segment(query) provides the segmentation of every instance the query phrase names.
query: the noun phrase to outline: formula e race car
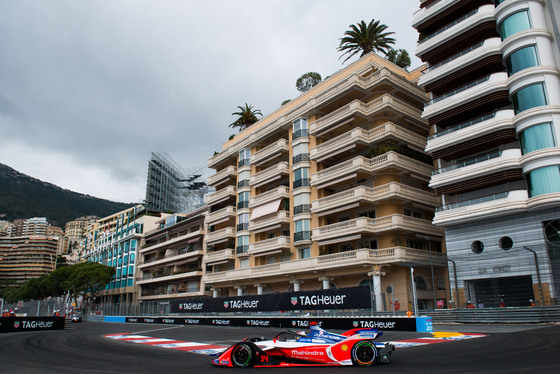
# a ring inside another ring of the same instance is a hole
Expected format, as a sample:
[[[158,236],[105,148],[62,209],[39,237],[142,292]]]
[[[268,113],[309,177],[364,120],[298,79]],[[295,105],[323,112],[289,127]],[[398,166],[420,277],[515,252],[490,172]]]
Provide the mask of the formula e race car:
[[[281,367],[304,366],[340,366],[345,365],[370,366],[377,362],[389,362],[394,346],[390,344],[373,342],[382,334],[375,329],[353,329],[340,334],[325,331],[316,324],[311,324],[309,335],[302,331],[285,331],[268,340],[263,337],[247,338],[233,345],[220,354],[212,363],[217,366],[236,367]]]

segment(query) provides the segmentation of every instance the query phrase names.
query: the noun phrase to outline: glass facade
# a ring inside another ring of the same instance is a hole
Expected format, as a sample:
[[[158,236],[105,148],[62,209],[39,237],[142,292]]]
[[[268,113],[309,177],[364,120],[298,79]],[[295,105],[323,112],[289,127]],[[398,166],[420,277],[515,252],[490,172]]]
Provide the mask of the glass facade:
[[[547,103],[543,84],[539,83],[540,84],[534,84],[523,88],[514,93],[512,97],[515,114],[522,112],[528,109],[540,106],[547,105]]]
[[[529,11],[525,10],[513,14],[509,16],[502,21],[499,26],[500,31],[501,39],[504,40],[508,37],[518,32],[532,28],[528,12]]]
[[[560,192],[560,169],[559,165],[551,165],[553,166],[548,166],[531,171],[527,176],[527,181],[529,189],[529,197],[532,197],[544,194]]]
[[[522,48],[514,52],[507,57],[505,61],[508,74],[510,76],[520,71],[533,66],[538,66],[538,62],[536,50],[535,46],[527,46],[529,47]]]
[[[546,148],[555,147],[555,143],[551,123],[546,123],[538,125],[528,128],[520,133],[520,139],[522,154],[526,154],[537,150]]]

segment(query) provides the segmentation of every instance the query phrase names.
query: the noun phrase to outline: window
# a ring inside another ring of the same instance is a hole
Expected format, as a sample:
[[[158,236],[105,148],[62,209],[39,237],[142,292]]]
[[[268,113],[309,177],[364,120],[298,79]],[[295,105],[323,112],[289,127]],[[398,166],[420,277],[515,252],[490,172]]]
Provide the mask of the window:
[[[499,244],[500,248],[504,250],[508,250],[512,248],[513,246],[513,241],[510,237],[504,236],[499,240]]]
[[[504,40],[508,37],[518,32],[525,30],[532,28],[531,27],[528,11],[524,10],[513,14],[504,19],[500,24],[499,27],[502,40]]]
[[[239,152],[239,160],[238,165],[239,167],[250,164],[250,150],[248,149],[244,149]]]
[[[545,95],[544,86],[542,83],[538,83],[523,88],[514,93],[512,97],[515,114],[519,113],[532,108],[540,106],[547,105],[547,103]]]
[[[237,239],[237,243],[236,252],[237,254],[242,253],[246,253],[248,252],[249,242],[249,236],[243,235],[245,236],[239,236]]]
[[[551,123],[544,123],[526,129],[520,133],[520,139],[522,154],[526,154],[540,149],[555,147],[555,143],[552,128]]]
[[[293,188],[298,188],[304,186],[309,186],[310,179],[309,178],[309,168],[299,168],[294,171],[294,184]]]
[[[548,166],[531,171],[527,176],[527,181],[529,189],[529,197],[532,197],[544,194],[560,192],[560,169],[558,165],[551,165],[553,166]]]
[[[483,252],[484,248],[484,244],[480,241],[474,241],[471,245],[471,251],[476,254],[479,254]]]
[[[293,140],[294,140],[300,137],[304,137],[308,135],[307,119],[303,118],[301,118],[293,122]]]
[[[307,240],[311,240],[310,221],[309,219],[301,219],[303,220],[299,220],[295,221],[295,228],[294,241]]]
[[[299,251],[299,258],[302,259],[310,258],[311,256],[311,251],[309,247],[305,248],[300,248]]]
[[[239,264],[239,268],[242,269],[249,268],[249,259],[247,258],[243,259],[240,259]]]
[[[375,210],[371,210],[373,211],[360,212],[358,216],[360,217],[364,217],[371,218],[373,219],[376,218],[376,214]]]
[[[198,281],[194,280],[192,281],[188,281],[187,284],[187,292],[197,292],[199,289]]]
[[[414,281],[416,285],[416,289],[419,290],[428,290],[428,282],[421,276],[416,276],[414,279]]]
[[[238,220],[237,229],[238,231],[247,230],[249,226],[249,214],[247,213],[242,214],[238,215]]]
[[[249,186],[250,176],[250,170],[244,170],[238,173],[238,187]]]
[[[294,196],[294,215],[297,214],[303,213],[310,212],[311,207],[310,200],[310,194],[306,193],[302,193]]]
[[[508,74],[510,76],[524,69],[535,66],[538,66],[538,62],[536,50],[535,46],[527,46],[529,47],[522,48],[514,52],[507,57],[505,61]]]
[[[248,192],[243,192],[238,194],[238,201],[237,208],[240,209],[247,208],[249,207],[250,193]]]

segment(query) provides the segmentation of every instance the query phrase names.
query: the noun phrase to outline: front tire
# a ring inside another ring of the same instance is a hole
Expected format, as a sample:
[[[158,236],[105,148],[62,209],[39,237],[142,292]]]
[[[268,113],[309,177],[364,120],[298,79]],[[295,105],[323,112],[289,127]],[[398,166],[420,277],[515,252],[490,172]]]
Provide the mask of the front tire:
[[[254,365],[255,359],[255,350],[253,346],[248,343],[242,342],[236,344],[233,348],[231,352],[231,362],[234,367],[250,367]]]
[[[360,341],[355,344],[352,349],[351,354],[352,363],[356,366],[368,367],[373,365],[377,357],[377,350],[374,344],[371,341],[365,340],[364,341]]]

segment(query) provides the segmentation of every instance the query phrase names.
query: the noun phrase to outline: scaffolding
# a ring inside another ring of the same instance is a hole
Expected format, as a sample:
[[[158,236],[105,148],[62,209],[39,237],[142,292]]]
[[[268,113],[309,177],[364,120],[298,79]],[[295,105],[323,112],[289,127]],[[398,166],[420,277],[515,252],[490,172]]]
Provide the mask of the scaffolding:
[[[183,213],[191,211],[203,205],[204,203],[204,196],[207,192],[208,188],[203,173],[203,168],[193,169],[184,169],[169,156],[164,152],[152,152],[148,165],[148,170],[146,194],[146,206],[148,210],[163,212]]]

